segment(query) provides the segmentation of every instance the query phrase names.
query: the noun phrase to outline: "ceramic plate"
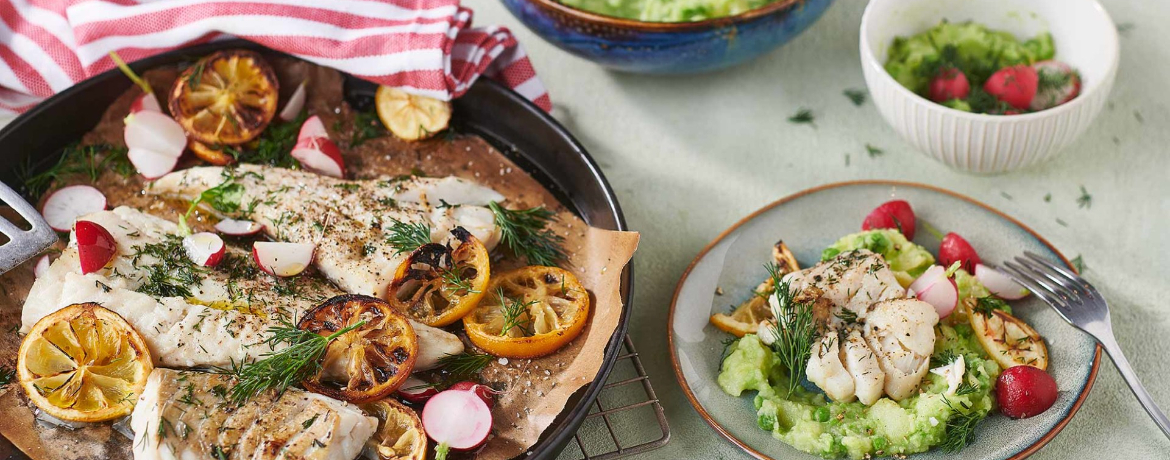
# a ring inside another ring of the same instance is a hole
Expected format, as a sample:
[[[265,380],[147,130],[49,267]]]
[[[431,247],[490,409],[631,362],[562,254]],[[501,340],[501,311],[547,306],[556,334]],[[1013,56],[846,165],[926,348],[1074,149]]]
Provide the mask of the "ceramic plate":
[[[763,265],[770,261],[770,248],[778,239],[786,242],[804,268],[817,263],[822,250],[842,236],[859,231],[862,220],[875,206],[892,199],[908,200],[919,218],[940,229],[960,233],[976,248],[982,258],[995,264],[1028,250],[1069,265],[1067,260],[1040,236],[1012,218],[970,198],[925,185],[890,182],[850,182],[822,186],[784,198],[746,217],[719,236],[697,256],[678,284],[670,312],[670,346],[675,373],[692,405],[715,431],[760,460],[815,458],[791,448],[757,426],[751,391],[740,397],[727,396],[715,382],[725,339],[731,337],[707,323],[710,315],[746,300],[752,289],[767,276]],[[1043,414],[1024,420],[1012,420],[998,414],[990,415],[978,428],[975,441],[962,452],[961,458],[1017,459],[1029,456],[1053,438],[1076,412],[1092,385],[1101,359],[1095,340],[1064,322],[1051,308],[1032,296],[1012,303],[1014,311],[1045,337],[1050,355],[1049,373],[1054,377],[1060,390],[1057,402]],[[915,241],[936,253],[939,241],[919,227]],[[960,458],[935,450],[910,457],[923,460]]]

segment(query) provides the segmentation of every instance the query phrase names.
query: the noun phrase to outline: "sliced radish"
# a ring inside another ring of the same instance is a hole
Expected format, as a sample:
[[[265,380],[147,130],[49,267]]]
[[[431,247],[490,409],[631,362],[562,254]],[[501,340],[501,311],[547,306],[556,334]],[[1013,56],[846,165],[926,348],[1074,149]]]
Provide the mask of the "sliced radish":
[[[148,110],[161,113],[162,109],[155,94],[151,92],[145,92],[133,101],[130,107],[130,113],[133,114],[140,112],[144,110]]]
[[[290,277],[301,273],[309,266],[313,259],[315,245],[307,243],[271,242],[261,241],[253,243],[253,255],[256,262],[263,271],[272,275],[282,277]]]
[[[915,297],[934,306],[940,317],[944,318],[950,315],[957,305],[958,297],[957,288],[952,280],[947,277],[945,268],[938,265],[932,265],[909,286],[908,291],[914,293]]]
[[[486,441],[492,425],[491,408],[473,391],[448,389],[430,398],[422,412],[422,421],[425,433],[437,443],[436,450],[436,460],[445,459],[449,449],[468,450],[477,448]]]
[[[932,265],[917,278],[912,283],[908,289],[914,292],[920,292],[942,279],[945,279],[945,268],[939,265]]]
[[[186,254],[191,261],[198,265],[208,267],[216,266],[223,258],[225,251],[225,245],[222,239],[216,234],[207,232],[198,232],[183,238],[182,245]]]
[[[439,392],[434,385],[425,382],[415,377],[409,376],[404,382],[397,392],[400,397],[405,400],[412,403],[422,403]]]
[[[107,200],[103,193],[92,186],[84,185],[72,185],[56,190],[46,200],[42,208],[42,215],[51,228],[60,232],[67,232],[71,230],[75,222],[79,217],[106,209]]]
[[[315,115],[310,117],[303,123],[298,135],[298,143],[303,140],[314,138],[328,138],[329,135],[322,121],[318,116]]]
[[[979,264],[981,260],[974,248],[962,237],[956,233],[950,232],[945,235],[940,244],[939,251],[939,261],[942,266],[949,267],[956,262],[960,263],[962,268],[969,273],[974,273],[975,266]]]
[[[305,169],[323,175],[339,178],[344,177],[345,167],[338,147],[330,139],[322,137],[300,139],[289,154],[299,161]]]
[[[306,82],[302,81],[298,86],[279,114],[279,117],[286,122],[295,120],[302,110],[306,100]]]
[[[1038,86],[1037,93],[1030,106],[1033,111],[1045,110],[1065,103],[1079,95],[1082,85],[1079,73],[1069,65],[1059,61],[1049,60],[1036,63],[1032,65],[1038,76]]]
[[[34,267],[34,274],[36,278],[41,278],[47,274],[51,264],[50,256],[47,254],[41,257],[37,262]]]
[[[117,251],[116,242],[108,230],[95,222],[80,220],[76,222],[74,233],[82,274],[93,273],[103,268],[112,260]]]
[[[488,406],[490,408],[494,407],[495,400],[494,399],[495,391],[486,385],[481,384],[469,381],[463,381],[452,385],[449,389],[454,390],[469,391],[473,392],[485,402]]]
[[[124,140],[127,147],[149,150],[163,155],[178,158],[187,146],[187,140],[185,132],[181,125],[170,117],[160,112],[148,111],[141,111],[127,116],[125,120]]]
[[[262,224],[256,222],[245,220],[237,220],[228,218],[220,221],[215,225],[215,229],[220,232],[228,235],[237,236],[245,236],[254,235],[265,228]]]
[[[975,267],[974,275],[985,288],[994,295],[1003,299],[1012,300],[1021,299],[1029,294],[1028,290],[1017,283],[1005,274],[997,270],[978,263]]]
[[[901,232],[907,239],[912,240],[916,232],[916,217],[909,203],[904,200],[894,200],[882,204],[873,210],[863,221],[862,230],[881,229],[895,229]]]
[[[138,148],[129,148],[127,156],[140,175],[149,180],[157,179],[171,172],[177,164],[179,157],[158,153],[150,150]]]

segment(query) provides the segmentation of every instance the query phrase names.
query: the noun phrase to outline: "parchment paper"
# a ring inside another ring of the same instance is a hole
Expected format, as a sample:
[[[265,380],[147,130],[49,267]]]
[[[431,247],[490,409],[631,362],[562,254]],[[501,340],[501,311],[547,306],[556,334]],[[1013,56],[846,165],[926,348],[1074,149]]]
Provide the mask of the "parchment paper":
[[[309,81],[306,109],[321,117],[331,136],[341,145],[348,170],[358,179],[400,175],[419,169],[431,176],[455,175],[477,181],[506,195],[509,207],[520,208],[542,205],[558,211],[559,221],[552,227],[566,239],[565,248],[571,258],[562,266],[572,271],[591,294],[591,321],[580,337],[553,355],[533,360],[493,360],[482,376],[485,382],[503,390],[493,411],[494,421],[492,436],[475,458],[500,460],[519,456],[531,447],[562,410],[573,392],[591,381],[601,367],[605,347],[621,316],[620,274],[638,246],[638,233],[593,229],[563,207],[549,191],[485,141],[470,135],[441,136],[424,142],[407,143],[386,135],[354,146],[348,129],[357,113],[342,101],[342,76],[333,70],[287,59],[269,59],[280,80],[282,97],[287,97],[301,80]],[[48,426],[35,422],[31,406],[16,382],[0,389],[0,432],[34,460],[130,459],[130,441],[113,430],[108,423],[73,430]],[[20,338],[17,333],[21,307],[33,280],[32,271],[34,260],[0,277],[0,329],[0,362],[13,369]],[[129,205],[174,221],[187,205],[143,194],[143,180],[106,172],[95,185],[106,194],[111,206]],[[133,87],[108,109],[99,125],[85,137],[83,142],[122,145],[122,119],[139,90]],[[159,69],[143,75],[164,98],[178,72],[174,69]],[[519,261],[505,259],[493,262],[493,270],[503,270],[522,265]],[[193,226],[210,229],[210,221],[198,215]],[[180,167],[192,164],[187,159]]]

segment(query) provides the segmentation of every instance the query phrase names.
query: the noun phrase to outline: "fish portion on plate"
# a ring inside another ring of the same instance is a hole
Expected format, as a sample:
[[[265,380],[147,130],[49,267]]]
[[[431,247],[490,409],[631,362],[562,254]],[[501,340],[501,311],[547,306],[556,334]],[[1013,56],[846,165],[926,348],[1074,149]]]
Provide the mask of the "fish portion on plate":
[[[894,200],[879,207],[865,219],[862,232],[845,236],[824,250],[818,264],[800,271],[792,257],[775,257],[776,262],[768,265],[769,278],[753,290],[751,298],[730,312],[711,316],[712,325],[737,337],[728,345],[716,380],[731,397],[753,391],[756,423],[777,439],[800,450],[827,458],[901,456],[937,448],[955,455],[975,439],[974,427],[996,410],[1015,419],[1034,416],[1052,406],[1057,394],[1055,382],[1047,372],[1047,352],[1041,335],[1013,314],[1007,300],[1022,298],[1029,293],[982,262],[974,248],[954,232],[941,237],[938,261],[927,249],[911,242],[916,220],[908,203]],[[773,253],[791,254],[782,242]]]

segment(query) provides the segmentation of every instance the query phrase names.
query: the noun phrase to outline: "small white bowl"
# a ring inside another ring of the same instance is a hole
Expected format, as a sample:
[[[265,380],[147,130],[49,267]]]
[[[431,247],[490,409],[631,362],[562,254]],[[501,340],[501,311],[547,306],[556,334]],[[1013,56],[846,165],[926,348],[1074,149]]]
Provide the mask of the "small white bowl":
[[[1105,9],[1095,0],[871,0],[863,15],[860,36],[860,52],[865,80],[875,105],[886,120],[901,136],[928,155],[954,168],[975,173],[1002,173],[1035,164],[1051,158],[1081,135],[1100,112],[1113,84],[1119,61],[1119,41],[1116,27]],[[895,37],[915,35],[934,26],[944,19],[953,22],[974,21],[992,29],[1009,31],[1024,40],[1046,30],[1053,35],[1057,58],[1081,72],[1082,93],[1068,103],[1041,112],[1006,116],[967,113],[939,105],[908,90],[891,77],[883,67]]]

